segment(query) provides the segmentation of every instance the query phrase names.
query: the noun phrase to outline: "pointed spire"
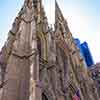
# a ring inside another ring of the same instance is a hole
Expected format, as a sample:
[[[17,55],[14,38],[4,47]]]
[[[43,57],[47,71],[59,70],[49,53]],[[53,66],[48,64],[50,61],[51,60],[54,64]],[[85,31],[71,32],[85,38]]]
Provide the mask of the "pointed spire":
[[[33,8],[37,8],[39,4],[40,6],[42,4],[42,0],[25,0],[24,5],[28,6],[30,8],[35,7]]]
[[[27,8],[32,8],[33,4],[33,0],[25,0],[24,5],[27,6],[29,7]]]
[[[39,23],[41,18],[41,14],[42,4],[42,0],[33,0],[33,4],[35,11],[36,15],[37,23]]]
[[[61,21],[64,20],[63,14],[62,13],[56,0],[55,1],[55,22]]]
[[[42,0],[33,0],[34,7],[36,7],[40,6],[41,8]]]
[[[65,33],[71,32],[70,31],[68,27],[67,22],[64,17],[62,13],[56,0],[55,1],[55,29],[59,28],[61,30],[59,31],[63,31],[62,32],[65,36]]]

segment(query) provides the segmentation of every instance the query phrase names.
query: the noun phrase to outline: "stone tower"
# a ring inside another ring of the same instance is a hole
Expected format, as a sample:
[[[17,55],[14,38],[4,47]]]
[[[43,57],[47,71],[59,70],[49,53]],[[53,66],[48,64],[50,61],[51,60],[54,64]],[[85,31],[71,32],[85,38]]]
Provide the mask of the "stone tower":
[[[9,32],[7,41],[4,46],[0,55],[0,59],[1,72],[6,74],[2,74],[2,81],[0,82],[4,83],[2,90],[1,100],[73,100],[78,90],[78,96],[79,100],[99,100],[97,91],[92,80],[88,75],[85,68],[84,67],[85,65],[83,59],[80,54],[80,51],[75,44],[71,33],[68,27],[67,22],[64,18],[58,5],[56,1],[55,4],[55,31],[51,30],[53,29],[48,26],[47,16],[46,18],[45,13],[43,6],[42,5],[42,0],[25,0],[24,4],[22,8],[17,17],[16,17],[11,30]]]

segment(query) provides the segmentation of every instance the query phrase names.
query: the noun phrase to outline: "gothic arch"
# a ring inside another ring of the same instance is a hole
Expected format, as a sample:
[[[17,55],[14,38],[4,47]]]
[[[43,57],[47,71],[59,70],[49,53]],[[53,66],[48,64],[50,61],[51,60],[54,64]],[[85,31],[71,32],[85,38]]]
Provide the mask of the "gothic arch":
[[[43,93],[42,94],[42,100],[48,100],[47,96]]]
[[[54,95],[53,90],[49,89],[49,86],[48,88],[44,86],[42,88],[42,95],[45,95],[47,99],[48,100],[55,100],[54,97]]]
[[[42,82],[40,78],[41,84],[41,96],[44,96],[42,95],[46,96],[47,100],[55,100],[54,97],[55,93],[54,95],[54,91],[51,87],[50,89],[51,85],[51,82],[45,79],[44,77],[44,80],[42,75],[41,74],[42,78]],[[45,76],[47,75],[47,73],[46,75],[44,71]],[[47,78],[49,79],[49,77],[46,77]],[[45,80],[46,80],[46,81],[45,82]],[[49,84],[49,82],[50,82],[50,83]]]
[[[47,38],[44,34],[44,33],[41,32],[37,34],[37,35],[41,42],[41,57],[46,60],[48,59],[47,56]]]

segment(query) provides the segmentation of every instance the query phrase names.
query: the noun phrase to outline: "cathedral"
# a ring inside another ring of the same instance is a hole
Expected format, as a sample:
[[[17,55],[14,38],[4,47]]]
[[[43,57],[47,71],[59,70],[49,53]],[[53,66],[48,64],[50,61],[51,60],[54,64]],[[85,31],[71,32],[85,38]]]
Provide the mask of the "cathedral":
[[[98,94],[97,89],[94,84],[94,81],[90,78],[86,69],[86,64],[80,52],[80,50],[76,45],[73,37],[68,26],[68,24],[63,15],[56,0],[55,1],[55,20],[54,29],[50,27],[42,4],[42,0],[25,0],[23,5],[20,11],[15,19],[11,29],[8,34],[8,36],[7,40],[0,53],[0,85],[0,100],[100,100],[100,98]]]

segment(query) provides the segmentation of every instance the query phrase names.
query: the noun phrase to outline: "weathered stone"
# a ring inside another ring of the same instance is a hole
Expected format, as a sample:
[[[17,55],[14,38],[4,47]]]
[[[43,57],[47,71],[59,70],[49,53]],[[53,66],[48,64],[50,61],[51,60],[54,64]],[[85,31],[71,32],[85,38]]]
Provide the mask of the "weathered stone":
[[[42,0],[25,0],[24,6],[22,8],[20,12],[14,22],[11,30],[9,33],[8,39],[6,44],[0,55],[0,68],[4,64],[6,65],[6,69],[5,80],[7,80],[6,84],[3,86],[3,90],[0,94],[1,97],[0,100],[72,100],[77,91],[79,92],[79,98],[82,100],[99,100],[98,94],[93,81],[88,75],[86,70],[85,67],[86,66],[80,56],[80,51],[76,46],[73,40],[72,34],[71,33],[68,27],[67,22],[64,18],[58,5],[56,1],[55,10],[55,31],[53,31],[51,27],[49,30],[47,19],[43,8],[41,4]]]

